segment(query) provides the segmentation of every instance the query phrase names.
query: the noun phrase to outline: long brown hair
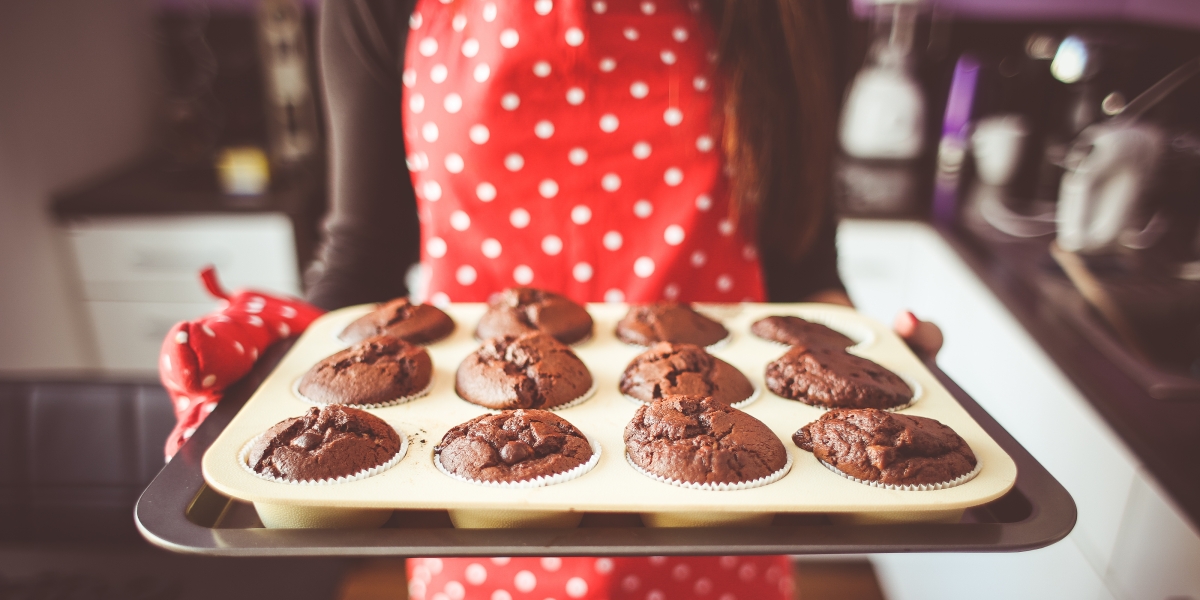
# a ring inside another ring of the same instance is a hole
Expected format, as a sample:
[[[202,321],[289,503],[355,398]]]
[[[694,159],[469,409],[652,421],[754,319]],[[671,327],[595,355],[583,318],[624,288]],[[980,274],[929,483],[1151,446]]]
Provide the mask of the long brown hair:
[[[732,174],[731,213],[741,227],[757,235],[760,245],[780,252],[794,260],[805,254],[819,230],[829,200],[836,110],[833,87],[833,69],[827,16],[822,0],[704,0],[718,32],[719,67],[724,75],[724,142],[726,158]]]

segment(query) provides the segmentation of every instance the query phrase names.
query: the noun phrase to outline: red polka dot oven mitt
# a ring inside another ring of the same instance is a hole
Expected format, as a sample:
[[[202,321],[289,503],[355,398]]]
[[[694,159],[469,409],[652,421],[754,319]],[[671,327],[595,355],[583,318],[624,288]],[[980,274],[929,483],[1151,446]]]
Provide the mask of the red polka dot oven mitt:
[[[171,328],[162,345],[159,363],[160,378],[172,399],[177,422],[166,443],[165,454],[168,461],[215,407],[224,390],[247,374],[263,351],[273,343],[300,333],[324,311],[297,299],[280,297],[251,290],[238,290],[230,295],[219,284],[215,269],[210,266],[201,271],[200,277],[209,294],[224,301],[224,308],[192,321],[180,322]]]

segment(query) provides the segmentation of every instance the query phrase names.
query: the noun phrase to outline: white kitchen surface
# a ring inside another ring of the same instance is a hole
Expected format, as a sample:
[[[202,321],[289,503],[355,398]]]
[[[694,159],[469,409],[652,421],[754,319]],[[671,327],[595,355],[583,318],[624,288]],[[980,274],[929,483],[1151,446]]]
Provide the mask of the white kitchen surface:
[[[936,231],[923,223],[844,220],[838,231],[841,275],[859,310],[888,323],[904,308],[941,326],[947,340],[938,360],[943,370],[1005,427],[1070,491],[1078,507],[1079,522],[1066,540],[1048,548],[1019,554],[942,554],[872,555],[889,599],[986,598],[1083,598],[1124,599],[1200,597],[1200,536],[1140,467],[1137,460],[1055,364]]]

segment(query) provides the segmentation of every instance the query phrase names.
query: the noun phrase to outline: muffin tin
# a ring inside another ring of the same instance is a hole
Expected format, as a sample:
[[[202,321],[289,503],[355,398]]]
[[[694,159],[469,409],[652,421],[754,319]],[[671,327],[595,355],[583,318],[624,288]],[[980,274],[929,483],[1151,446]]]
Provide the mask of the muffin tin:
[[[985,504],[1004,495],[1016,483],[1016,464],[969,415],[898,337],[884,326],[843,307],[814,304],[749,304],[697,307],[723,322],[732,333],[727,345],[711,352],[741,370],[762,392],[760,398],[743,409],[768,425],[785,444],[794,465],[779,481],[753,489],[730,491],[694,490],[661,483],[636,472],[625,460],[623,429],[638,407],[622,396],[616,384],[627,363],[644,349],[619,342],[612,331],[628,307],[622,304],[587,305],[597,325],[592,339],[573,347],[595,377],[598,390],[589,400],[558,412],[602,447],[603,453],[596,467],[581,477],[560,484],[528,489],[486,488],[446,477],[434,465],[433,448],[448,429],[485,411],[459,398],[454,391],[454,374],[462,358],[479,347],[471,332],[486,307],[482,304],[456,304],[445,309],[458,324],[454,335],[428,347],[434,363],[434,385],[429,395],[406,403],[371,410],[408,438],[409,451],[397,465],[377,475],[348,483],[317,486],[289,486],[258,478],[239,464],[239,450],[252,438],[279,421],[300,414],[311,405],[295,396],[292,384],[315,363],[345,346],[336,340],[336,333],[373,307],[353,307],[330,313],[313,323],[205,453],[201,469],[208,485],[222,494],[252,503],[267,527],[336,527],[376,525],[391,509],[445,509],[458,527],[568,527],[578,523],[584,513],[640,513],[648,527],[767,525],[777,513],[820,513],[843,523],[957,522],[965,508]],[[748,328],[757,319],[774,314],[790,314],[826,324],[860,342],[851,351],[879,363],[918,385],[922,392],[916,402],[901,412],[934,418],[951,427],[969,443],[983,467],[978,475],[967,483],[952,488],[928,491],[899,491],[872,487],[837,476],[789,441],[793,431],[819,417],[822,410],[770,394],[763,383],[764,366],[785,351],[780,345],[753,337]]]

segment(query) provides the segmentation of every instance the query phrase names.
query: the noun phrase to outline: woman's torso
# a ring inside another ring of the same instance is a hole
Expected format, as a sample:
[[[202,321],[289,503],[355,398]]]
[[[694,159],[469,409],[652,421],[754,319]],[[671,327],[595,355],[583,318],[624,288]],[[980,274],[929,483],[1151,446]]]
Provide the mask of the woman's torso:
[[[583,2],[578,0],[420,0],[411,18],[404,73],[403,118],[409,166],[417,194],[427,299],[436,302],[485,300],[490,293],[514,285],[528,285],[562,292],[579,301],[647,301],[665,298],[692,301],[763,300],[765,296],[756,248],[734,225],[729,212],[728,185],[720,150],[721,119],[715,103],[712,30],[697,8],[680,0]]]

